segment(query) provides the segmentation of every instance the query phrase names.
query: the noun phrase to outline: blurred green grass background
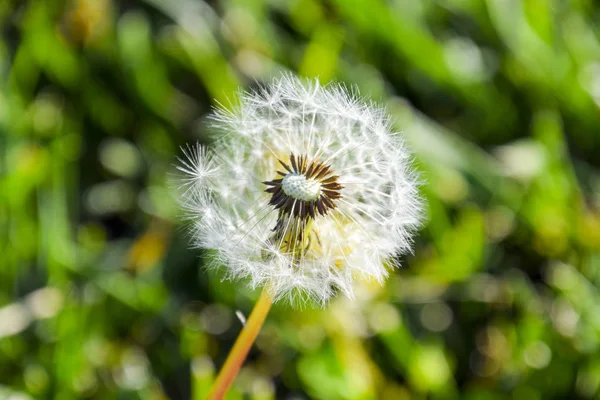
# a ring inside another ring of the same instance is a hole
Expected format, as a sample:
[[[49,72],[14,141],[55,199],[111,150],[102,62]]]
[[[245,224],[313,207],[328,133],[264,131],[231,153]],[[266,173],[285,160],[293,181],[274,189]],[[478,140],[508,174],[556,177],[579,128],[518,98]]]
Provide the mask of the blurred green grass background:
[[[421,188],[427,201],[427,221],[416,240],[415,249],[384,287],[365,286],[354,303],[339,297],[323,310],[275,307],[227,399],[568,399],[600,398],[600,6],[592,0],[307,0],[229,1],[5,0],[0,3],[0,241],[0,399],[202,399],[241,327],[234,311],[248,314],[258,294],[203,269],[204,252],[189,250],[172,187],[174,166],[182,144],[208,140],[203,119],[215,103],[233,100],[238,86],[248,87],[285,71],[356,85],[362,94],[386,105],[412,149],[426,184]]]

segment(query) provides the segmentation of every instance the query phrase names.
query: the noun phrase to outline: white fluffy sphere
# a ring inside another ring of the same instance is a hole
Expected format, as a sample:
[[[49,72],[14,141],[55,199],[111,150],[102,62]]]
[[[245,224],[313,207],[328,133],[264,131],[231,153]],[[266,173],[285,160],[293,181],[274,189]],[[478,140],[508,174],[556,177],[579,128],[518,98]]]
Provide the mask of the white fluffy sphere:
[[[315,80],[308,82],[286,75],[255,91],[242,93],[238,105],[231,110],[217,109],[211,117],[218,136],[210,151],[201,146],[187,151],[179,169],[185,173],[183,204],[191,220],[193,244],[197,247],[215,249],[219,257],[212,265],[225,267],[232,278],[247,278],[253,287],[266,286],[275,299],[296,300],[310,298],[323,305],[337,290],[352,298],[355,280],[366,278],[384,282],[397,257],[411,248],[411,235],[419,223],[421,212],[416,173],[410,167],[411,157],[399,133],[393,131],[386,112],[372,103],[363,101],[344,87],[336,84],[321,85]]]

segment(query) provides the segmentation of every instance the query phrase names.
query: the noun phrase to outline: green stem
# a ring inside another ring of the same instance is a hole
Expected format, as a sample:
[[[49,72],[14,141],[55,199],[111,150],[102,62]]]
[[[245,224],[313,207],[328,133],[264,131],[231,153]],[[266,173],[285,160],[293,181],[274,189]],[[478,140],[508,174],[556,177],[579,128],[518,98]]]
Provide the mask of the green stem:
[[[267,289],[264,288],[246,323],[229,354],[206,400],[222,400],[236,376],[259,332],[272,305],[272,300],[268,293]]]

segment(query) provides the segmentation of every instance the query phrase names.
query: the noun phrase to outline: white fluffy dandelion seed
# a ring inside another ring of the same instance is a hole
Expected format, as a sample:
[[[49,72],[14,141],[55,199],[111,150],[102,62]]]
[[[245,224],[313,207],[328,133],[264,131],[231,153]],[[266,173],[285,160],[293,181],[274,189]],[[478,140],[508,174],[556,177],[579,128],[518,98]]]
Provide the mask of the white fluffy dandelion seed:
[[[387,113],[371,103],[364,102],[339,85],[321,86],[318,81],[304,82],[292,76],[285,76],[256,91],[241,94],[239,105],[232,110],[217,109],[211,118],[220,135],[211,151],[201,147],[186,151],[186,159],[180,167],[185,174],[183,203],[192,221],[192,240],[197,247],[215,249],[218,255],[215,265],[226,265],[230,278],[248,278],[252,287],[267,286],[274,298],[291,300],[309,298],[323,304],[338,290],[352,298],[354,280],[361,278],[373,278],[383,283],[396,256],[410,249],[411,234],[419,223],[420,209],[416,174],[410,169],[410,156],[399,134],[392,131]]]

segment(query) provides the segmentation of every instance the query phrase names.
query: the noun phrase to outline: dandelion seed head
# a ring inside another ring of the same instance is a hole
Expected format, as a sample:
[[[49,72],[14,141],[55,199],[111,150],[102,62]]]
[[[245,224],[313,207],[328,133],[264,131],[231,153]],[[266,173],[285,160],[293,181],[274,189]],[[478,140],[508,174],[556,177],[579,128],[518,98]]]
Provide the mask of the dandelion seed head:
[[[219,134],[210,150],[202,146],[187,148],[178,168],[185,174],[182,186],[182,204],[191,222],[190,233],[195,247],[216,249],[217,256],[213,265],[225,267],[230,279],[246,278],[252,287],[268,287],[275,299],[285,299],[292,303],[307,298],[323,304],[338,291],[353,298],[353,288],[357,279],[374,279],[383,283],[397,256],[410,250],[412,234],[419,225],[421,210],[417,176],[410,164],[411,157],[399,133],[395,132],[385,111],[372,103],[366,102],[340,84],[322,85],[316,80],[304,81],[287,74],[253,91],[240,93],[240,103],[232,109],[217,108],[211,116],[212,126]]]

